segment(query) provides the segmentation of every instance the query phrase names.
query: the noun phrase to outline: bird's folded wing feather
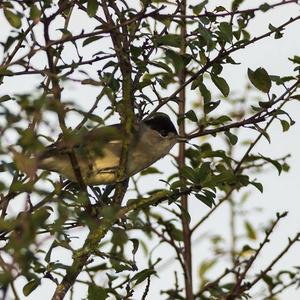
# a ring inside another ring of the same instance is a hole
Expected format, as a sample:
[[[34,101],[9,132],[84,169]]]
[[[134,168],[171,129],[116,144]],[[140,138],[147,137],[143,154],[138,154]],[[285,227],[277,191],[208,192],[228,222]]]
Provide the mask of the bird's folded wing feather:
[[[68,154],[72,151],[75,155],[82,176],[88,183],[92,177],[97,177],[96,182],[102,182],[101,174],[115,173],[118,167],[122,145],[119,124],[100,128],[98,128],[88,132],[77,133],[69,137],[68,136],[49,146],[45,152],[40,155],[39,168],[57,172],[74,181],[74,167],[71,163],[70,158]]]

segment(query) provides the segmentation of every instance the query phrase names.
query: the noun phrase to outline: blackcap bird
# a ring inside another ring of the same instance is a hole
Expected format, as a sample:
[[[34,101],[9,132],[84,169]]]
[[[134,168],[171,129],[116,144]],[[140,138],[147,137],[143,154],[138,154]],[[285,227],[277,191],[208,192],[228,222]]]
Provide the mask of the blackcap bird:
[[[38,168],[56,172],[62,175],[72,181],[78,181],[74,171],[74,166],[78,169],[85,184],[89,185],[108,184],[116,182],[122,147],[122,137],[121,124],[114,124],[116,125],[107,126],[80,133],[73,134],[69,139],[65,137],[57,142],[49,146],[46,151],[39,156],[37,164]],[[129,147],[125,178],[120,178],[121,181],[134,175],[168,154],[179,138],[175,127],[167,114],[161,113],[155,113],[152,117],[141,121],[134,125],[133,134]],[[77,166],[71,163],[70,154],[71,150],[76,159]]]

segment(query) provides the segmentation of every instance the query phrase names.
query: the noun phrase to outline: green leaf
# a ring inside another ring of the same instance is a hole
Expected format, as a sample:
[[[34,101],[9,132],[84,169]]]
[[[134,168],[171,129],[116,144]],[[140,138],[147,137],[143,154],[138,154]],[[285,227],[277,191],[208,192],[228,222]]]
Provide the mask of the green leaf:
[[[258,103],[260,107],[265,108],[267,108],[271,107],[273,103],[270,101],[259,101],[259,103]]]
[[[263,185],[261,183],[252,181],[253,182],[249,182],[250,184],[254,186],[262,193],[263,193]]]
[[[188,166],[184,166],[181,171],[183,176],[184,177],[189,180],[193,182],[194,182],[195,177],[193,176],[195,176],[195,172],[194,169]]]
[[[98,1],[96,0],[88,0],[87,8],[87,12],[90,17],[94,17],[96,15],[99,5]]]
[[[289,98],[295,99],[300,101],[300,94],[296,95],[293,95]]]
[[[300,64],[300,56],[295,55],[293,58],[289,58],[289,60],[296,64]]]
[[[51,255],[52,251],[54,248],[59,246],[58,242],[55,240],[54,240],[47,252],[44,259],[45,259],[46,262],[49,263],[51,259]]]
[[[157,36],[155,39],[158,45],[158,46],[163,45],[175,47],[180,48],[182,43],[182,39],[180,35],[174,34],[168,34],[161,36]]]
[[[216,44],[216,43],[213,39],[212,32],[208,29],[199,23],[199,26],[197,30],[199,32],[200,38],[202,44],[207,45],[207,51],[211,51],[215,48]]]
[[[257,236],[256,237],[256,233],[254,229],[250,223],[246,221],[244,224],[247,234],[248,238],[254,240],[256,240]]]
[[[171,74],[173,73],[171,68],[166,64],[160,61],[157,61],[153,62],[149,61],[149,64],[156,66],[156,67],[164,69],[165,71]]]
[[[213,10],[218,13],[219,12],[223,12],[227,11],[225,7],[221,6],[218,6]]]
[[[223,78],[213,74],[211,74],[211,76],[212,80],[216,87],[220,90],[222,94],[226,97],[229,95],[230,89],[225,79],[223,79]]]
[[[212,207],[214,203],[213,199],[209,197],[205,196],[201,194],[195,194],[196,198],[200,200],[203,203],[209,207],[212,208]]]
[[[190,120],[193,122],[198,122],[198,119],[194,110],[189,110],[186,114],[185,112],[185,116]]]
[[[172,238],[173,239],[176,241],[183,241],[183,232],[175,227],[176,226],[172,226],[168,231],[170,235]]]
[[[204,109],[205,114],[207,114],[214,110],[220,103],[220,100],[216,101],[213,101],[206,103],[205,102]]]
[[[288,121],[284,120],[280,120],[282,126],[283,132],[288,131],[290,127],[290,123]]]
[[[89,44],[94,42],[102,38],[101,36],[91,36],[93,37],[89,37],[83,41],[82,46],[84,47]]]
[[[193,6],[189,6],[192,8],[193,12],[195,15],[199,15],[208,2],[208,0],[206,0],[201,2],[200,3],[200,4]]]
[[[5,96],[1,96],[0,99],[0,103],[5,102],[11,99],[13,99],[8,95],[3,95]]]
[[[41,12],[38,7],[34,4],[32,6],[31,4],[30,11],[30,15],[31,21],[32,19],[35,23],[36,22],[40,19],[41,15]]]
[[[273,289],[275,285],[273,281],[272,277],[268,276],[270,275],[264,274],[263,273],[262,279],[269,287],[271,290]],[[277,299],[272,298],[275,300]]]
[[[172,50],[168,49],[165,52],[167,58],[169,58],[172,62],[174,66],[176,73],[178,73],[185,67],[185,63],[182,56],[176,52]]]
[[[269,143],[271,143],[271,139],[269,135],[266,130],[261,128],[256,124],[254,124],[255,129],[259,132],[266,138]]]
[[[199,83],[199,89],[202,96],[204,100],[204,103],[207,103],[211,101],[211,94],[209,90],[207,88],[204,83]]]
[[[21,16],[12,12],[11,10],[4,8],[4,14],[8,22],[9,22],[12,27],[17,28],[17,29],[21,27],[22,23],[21,20]]]
[[[217,125],[226,123],[233,120],[228,116],[227,115],[223,115],[215,119],[214,119],[208,123],[212,125]]]
[[[179,205],[177,205],[181,211],[181,215],[183,219],[187,221],[189,224],[191,221],[191,217],[188,211],[188,210],[183,207]]]
[[[271,85],[271,81],[270,77],[265,69],[260,67],[254,71],[252,71],[249,67],[248,70],[248,76],[251,82],[255,87],[263,92],[267,93],[270,91]]]
[[[227,136],[231,145],[235,145],[237,143],[238,139],[238,137],[230,132],[231,131],[226,131],[224,132],[226,136]]]
[[[279,162],[268,157],[266,157],[260,154],[260,157],[265,160],[272,164],[277,170],[280,176],[282,170],[282,166],[281,165]]]
[[[154,167],[149,167],[145,169],[140,172],[140,173],[142,176],[152,174],[161,174],[163,173],[156,168]]]
[[[135,255],[139,247],[139,240],[134,238],[129,240],[133,243],[133,247],[132,254]]]
[[[215,265],[217,261],[215,260],[204,260],[201,264],[199,268],[198,273],[200,278],[205,280],[205,275],[207,272],[208,271]]]
[[[260,10],[264,12],[268,11],[271,7],[268,3],[265,3],[259,6],[259,8]]]
[[[120,228],[113,228],[112,231],[113,231],[113,235],[111,239],[111,241],[114,245],[118,245],[121,246],[125,244],[128,240],[128,236],[125,230]]]
[[[145,280],[152,275],[156,274],[156,271],[153,269],[147,269],[143,270],[134,275],[132,279],[131,280],[131,281],[135,281],[135,285],[137,285]]]
[[[232,42],[233,37],[232,26],[231,27],[230,23],[225,22],[221,22],[219,26],[219,29],[222,34],[223,39],[227,42],[229,43]]]
[[[94,284],[90,284],[88,290],[88,300],[103,300],[107,299],[108,296],[106,291],[105,289]]]
[[[40,279],[34,279],[30,281],[23,287],[23,293],[26,297],[27,296],[33,292],[40,284]]]
[[[201,166],[200,168],[196,169],[195,174],[195,182],[201,184],[206,179],[210,172],[210,162],[204,162]]]
[[[245,1],[243,0],[234,0],[232,3],[232,7],[231,5],[232,11],[234,11],[238,10],[239,6]]]

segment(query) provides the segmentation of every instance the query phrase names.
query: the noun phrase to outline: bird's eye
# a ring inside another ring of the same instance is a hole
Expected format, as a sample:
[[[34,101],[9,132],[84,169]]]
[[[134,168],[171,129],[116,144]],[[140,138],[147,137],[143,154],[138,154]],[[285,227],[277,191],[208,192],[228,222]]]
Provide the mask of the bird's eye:
[[[168,134],[168,132],[166,130],[162,130],[159,132],[162,137],[166,137]]]

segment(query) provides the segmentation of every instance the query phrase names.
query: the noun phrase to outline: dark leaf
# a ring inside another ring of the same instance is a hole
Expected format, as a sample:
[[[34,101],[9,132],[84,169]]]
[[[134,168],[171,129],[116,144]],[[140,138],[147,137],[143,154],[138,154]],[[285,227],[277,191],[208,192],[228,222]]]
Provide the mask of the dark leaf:
[[[133,243],[133,247],[132,254],[135,255],[139,247],[139,240],[134,238],[135,239],[131,239],[129,240]]]
[[[106,291],[105,289],[94,284],[90,284],[88,288],[88,300],[103,300],[107,299],[108,296]]]
[[[200,194],[195,194],[196,198],[198,199],[206,205],[211,208],[212,208],[212,207],[214,203],[213,199],[204,195]]]
[[[271,288],[273,288],[275,284],[273,282],[272,276],[271,278],[269,275],[265,274],[263,274],[262,278],[265,283]]]
[[[266,130],[261,128],[256,124],[254,124],[255,127],[257,131],[261,133],[267,140],[270,144],[271,142],[271,140],[269,135]]]
[[[229,95],[230,89],[226,81],[221,77],[217,76],[213,74],[211,74],[211,76],[212,80],[216,87],[220,90],[222,94],[226,97]]]
[[[165,52],[166,56],[167,57],[171,60],[174,66],[176,73],[178,73],[184,68],[185,64],[185,63],[182,56],[176,52],[169,49],[168,48]]]
[[[199,4],[194,6],[190,6],[192,9],[195,15],[199,15],[205,6],[208,2],[208,0],[206,0],[199,3]]]
[[[21,27],[22,24],[21,17],[20,15],[16,14],[10,10],[5,8],[4,9],[4,14],[7,20],[10,24],[12,27],[17,28],[17,29]]]
[[[143,270],[134,275],[132,279],[131,280],[131,281],[135,281],[135,285],[137,285],[145,280],[152,275],[156,274],[156,271],[152,269],[147,269]]]
[[[268,3],[265,3],[259,6],[259,8],[260,10],[264,12],[268,11],[271,7]]]
[[[225,41],[229,43],[232,42],[233,36],[232,27],[229,23],[225,22],[221,22],[219,26],[219,29],[222,35],[221,36]]]
[[[93,37],[89,37],[83,41],[82,46],[84,47],[89,44],[94,42],[102,38],[102,36],[91,36]]]
[[[165,71],[171,74],[173,73],[171,68],[166,64],[160,61],[153,62],[149,61],[149,64],[156,66],[156,67],[164,69]]]
[[[193,182],[195,178],[194,175],[195,177],[195,173],[194,169],[188,166],[184,166],[181,171],[183,176],[184,177],[189,180]]]
[[[158,46],[163,45],[175,47],[180,48],[181,46],[182,39],[180,35],[172,34],[167,34],[165,35],[156,37],[156,39],[155,39],[158,45]]]
[[[260,67],[254,71],[252,71],[249,67],[248,70],[248,76],[251,82],[255,87],[263,92],[267,93],[270,91],[271,85],[271,81],[270,77],[265,69]]]
[[[194,110],[189,110],[185,115],[187,118],[193,122],[198,122],[198,119]]]
[[[277,170],[280,176],[282,169],[282,168],[281,164],[279,162],[268,157],[266,157],[262,155],[260,155],[261,158],[271,163]]]
[[[168,231],[169,234],[172,238],[173,239],[176,241],[183,241],[183,234],[182,230],[177,229],[175,226],[172,226]]]
[[[253,240],[257,240],[255,239],[257,238],[256,233],[254,229],[250,223],[246,221],[245,221],[244,225],[247,233],[248,238]]]
[[[252,181],[253,182],[248,182],[257,188],[262,194],[263,192],[263,185],[261,183]]]
[[[234,11],[238,10],[239,6],[245,1],[243,0],[234,0],[232,3],[232,7],[231,5],[232,11]]]
[[[207,103],[205,103],[204,108],[204,112],[207,114],[214,110],[220,103],[220,100],[216,101],[212,101]]]
[[[288,131],[290,127],[290,123],[288,121],[284,120],[280,120],[282,126],[283,132]]]
[[[39,21],[39,20],[41,16],[41,12],[39,8],[34,4],[32,4],[30,8],[30,16],[31,20],[33,20],[35,22]]]
[[[94,17],[96,15],[99,5],[98,1],[96,0],[88,0],[87,8],[87,12],[90,17]]]
[[[210,162],[204,162],[201,166],[200,168],[196,169],[195,174],[195,182],[201,184],[206,179],[210,172]]]
[[[289,58],[289,60],[296,64],[300,64],[300,56],[295,55],[293,58]]]
[[[34,279],[30,281],[23,287],[23,293],[26,297],[27,296],[33,292],[40,284],[40,279]]]
[[[5,102],[11,99],[13,99],[8,95],[3,95],[5,96],[1,96],[0,99],[0,103]]]
[[[231,131],[226,131],[224,132],[227,137],[228,137],[230,144],[235,145],[237,143],[238,139],[238,137],[230,132]]]
[[[145,169],[140,172],[140,174],[144,176],[144,175],[155,174],[161,174],[163,173],[156,168],[154,167],[149,167]]]
[[[211,101],[211,94],[210,92],[204,84],[205,83],[200,83],[199,85],[199,89],[202,96],[204,100],[204,103],[207,103]]]

